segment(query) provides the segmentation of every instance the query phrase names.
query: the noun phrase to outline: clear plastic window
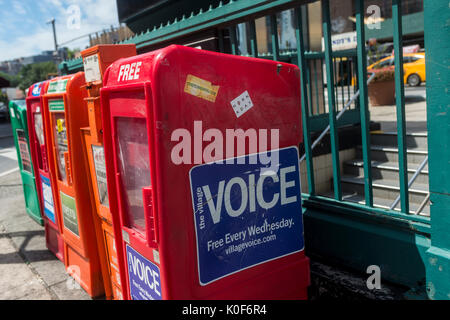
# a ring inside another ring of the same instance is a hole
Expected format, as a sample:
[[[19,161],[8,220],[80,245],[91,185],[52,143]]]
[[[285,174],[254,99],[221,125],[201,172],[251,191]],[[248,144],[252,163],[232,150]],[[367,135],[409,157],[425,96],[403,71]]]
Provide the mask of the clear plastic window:
[[[64,113],[59,112],[57,113],[53,113],[54,135],[55,139],[56,153],[59,181],[60,180],[67,183],[67,180],[65,168],[66,166],[64,157],[64,153],[68,151],[67,133]]]
[[[35,133],[39,142],[40,145],[44,145],[45,144],[44,135],[43,122],[42,115],[39,111],[39,113],[34,113],[34,123]]]
[[[27,137],[24,131],[25,130],[17,129],[16,131],[19,149],[20,155],[20,160],[22,164],[22,170],[26,171],[30,173],[32,172],[31,161],[31,159],[28,147]]]
[[[128,216],[130,227],[144,234],[145,230],[145,214],[142,195],[142,188],[151,186],[148,140],[147,131],[146,120],[142,118],[129,118],[121,117],[116,119],[117,143],[119,169],[121,174],[122,184],[125,189],[125,212]]]
[[[109,207],[109,201],[107,188],[106,167],[105,161],[104,150],[102,146],[92,145],[92,153],[94,162],[96,178],[97,186],[98,190],[99,202],[104,206]]]
[[[279,50],[292,50],[296,49],[297,43],[295,31],[295,13],[293,9],[289,9],[291,10],[287,10],[277,13],[277,20],[279,45]]]

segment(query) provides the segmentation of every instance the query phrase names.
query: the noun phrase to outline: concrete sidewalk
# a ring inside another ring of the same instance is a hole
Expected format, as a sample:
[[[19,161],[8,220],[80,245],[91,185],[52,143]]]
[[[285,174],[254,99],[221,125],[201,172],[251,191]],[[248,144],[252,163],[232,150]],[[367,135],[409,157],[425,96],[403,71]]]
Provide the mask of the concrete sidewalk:
[[[416,100],[406,99],[405,108],[406,130],[409,133],[423,133],[427,132],[427,112],[426,101],[418,99]],[[390,105],[388,106],[370,106],[370,120],[381,124],[381,130],[385,132],[397,132],[397,111],[395,105]]]
[[[75,283],[73,279],[66,273],[64,265],[46,248],[44,228],[36,223],[26,214],[20,174],[16,172],[0,177],[0,298],[9,300],[22,299],[59,300],[90,300],[89,295]]]

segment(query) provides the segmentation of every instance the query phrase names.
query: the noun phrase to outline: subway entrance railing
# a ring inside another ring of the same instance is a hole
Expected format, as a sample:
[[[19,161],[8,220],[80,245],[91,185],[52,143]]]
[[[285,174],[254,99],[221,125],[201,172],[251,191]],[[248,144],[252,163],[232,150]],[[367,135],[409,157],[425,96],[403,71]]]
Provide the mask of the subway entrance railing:
[[[398,165],[399,197],[383,210],[374,205],[370,129],[370,119],[368,99],[368,86],[366,41],[364,31],[364,0],[354,1],[356,23],[357,49],[333,51],[331,34],[330,1],[321,0],[323,52],[313,52],[306,49],[307,45],[304,32],[305,22],[304,6],[292,7],[295,30],[295,48],[280,49],[279,28],[279,13],[273,13],[265,17],[270,43],[264,45],[265,51],[259,50],[259,46],[255,18],[227,28],[231,47],[231,53],[267,59],[272,59],[297,64],[301,70],[303,128],[305,140],[303,157],[306,161],[308,191],[303,194],[306,205],[310,201],[326,204],[339,205],[384,215],[387,217],[405,219],[413,222],[428,223],[429,217],[419,215],[429,197],[427,196],[416,211],[410,211],[408,191],[413,181],[408,181],[408,174],[404,88],[403,79],[403,68],[395,68],[396,114],[398,145]],[[358,124],[361,131],[362,156],[364,165],[364,202],[358,203],[344,200],[341,184],[341,164],[339,150],[339,127]],[[324,196],[323,192],[316,192],[315,176],[317,172],[314,168],[313,154],[312,150],[326,134],[329,134],[330,140],[332,166],[333,170],[331,192]],[[393,36],[395,64],[402,65],[402,36],[401,1],[393,0],[392,5]],[[219,32],[219,42],[224,43],[224,30]],[[315,132],[323,133],[313,142],[311,136]],[[417,170],[415,173],[416,177],[421,171]],[[401,208],[394,210],[399,203]]]

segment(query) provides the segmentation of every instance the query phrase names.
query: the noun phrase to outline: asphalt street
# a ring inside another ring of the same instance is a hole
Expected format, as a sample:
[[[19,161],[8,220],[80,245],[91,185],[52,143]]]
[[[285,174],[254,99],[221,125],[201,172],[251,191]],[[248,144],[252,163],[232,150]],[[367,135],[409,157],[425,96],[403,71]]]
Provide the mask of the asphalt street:
[[[0,122],[0,177],[8,174],[18,170],[17,154],[14,142],[12,130],[10,123],[6,122]]]

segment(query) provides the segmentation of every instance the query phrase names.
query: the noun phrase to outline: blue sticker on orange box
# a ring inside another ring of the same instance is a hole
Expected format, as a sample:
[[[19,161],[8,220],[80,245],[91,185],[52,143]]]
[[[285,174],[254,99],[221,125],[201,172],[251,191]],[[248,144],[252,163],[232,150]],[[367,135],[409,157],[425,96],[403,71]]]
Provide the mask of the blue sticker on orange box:
[[[44,213],[49,220],[56,224],[55,213],[54,208],[54,204],[51,186],[50,180],[46,177],[42,175],[40,175],[42,187],[43,196],[44,212]]]
[[[162,300],[161,289],[160,271],[158,266],[144,257],[130,246],[126,245],[126,252],[128,267],[128,273],[130,293],[132,300]]]
[[[268,152],[227,159],[222,162],[198,165],[190,170],[190,179],[196,236],[198,267],[200,284],[205,285],[230,275],[269,261],[298,252],[304,248],[298,149],[294,146]]]

